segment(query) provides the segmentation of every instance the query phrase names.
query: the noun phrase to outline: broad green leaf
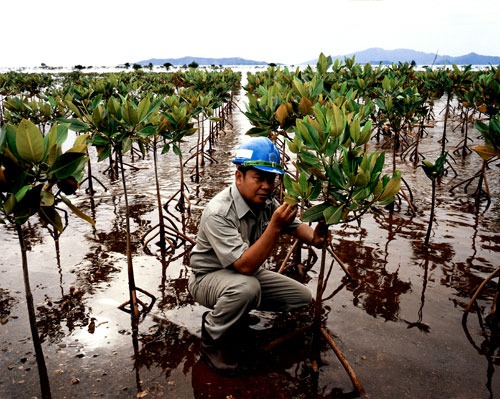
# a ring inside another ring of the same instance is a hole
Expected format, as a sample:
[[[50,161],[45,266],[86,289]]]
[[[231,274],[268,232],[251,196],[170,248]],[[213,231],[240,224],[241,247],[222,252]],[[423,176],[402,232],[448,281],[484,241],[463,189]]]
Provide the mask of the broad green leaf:
[[[314,222],[319,221],[324,219],[323,211],[328,207],[329,207],[329,204],[325,203],[321,203],[323,204],[315,205],[313,206],[304,211],[302,218],[304,222]]]
[[[139,120],[138,117],[138,113],[136,108],[132,101],[126,101],[122,108],[122,115],[125,121],[131,126],[135,126],[137,125]]]
[[[290,205],[294,206],[298,204],[299,202],[298,198],[293,196],[288,192],[286,192],[284,198],[284,202]]]
[[[16,145],[19,155],[24,161],[34,163],[39,163],[43,160],[45,155],[44,148],[44,141],[42,133],[36,125],[29,120],[23,119],[18,126],[16,130]]]
[[[268,137],[271,131],[271,128],[269,127],[253,127],[247,131],[246,134],[250,136],[255,137],[261,136]]]
[[[316,180],[316,181],[310,194],[308,197],[308,200],[315,200],[321,194],[322,184],[320,180]]]
[[[28,191],[32,189],[32,186],[30,185],[25,185],[19,190],[15,193],[14,192],[16,202],[19,202],[23,200]]]
[[[137,132],[137,136],[142,138],[146,138],[153,135],[157,133],[155,126],[149,125],[146,126],[142,128]]]
[[[174,142],[172,145],[172,147],[174,154],[181,158],[182,158],[182,154],[181,150],[178,145],[177,146]]]
[[[51,225],[60,233],[64,232],[64,227],[60,216],[56,209],[52,206],[41,206],[39,210],[38,209],[38,214],[42,220]]]
[[[3,206],[4,212],[8,215],[12,213],[17,203],[14,193],[10,194],[5,202],[4,202]]]
[[[301,193],[304,194],[306,193],[309,186],[308,179],[308,175],[307,177],[305,173],[301,173],[299,177],[299,182]]]
[[[377,201],[384,201],[392,198],[399,192],[401,183],[401,178],[399,174],[397,177],[395,177],[391,178],[385,187],[382,193],[378,196]]]
[[[344,130],[346,123],[345,116],[341,109],[336,105],[332,103],[332,112],[331,114],[332,118],[332,122],[330,126],[330,132],[333,136],[334,137],[339,137],[344,131]]]
[[[73,118],[58,118],[57,121],[64,124],[66,123],[70,125],[69,128],[71,130],[78,133],[87,132],[89,129],[89,125],[79,119]]]
[[[84,213],[71,203],[71,202],[67,197],[62,194],[60,194],[60,196],[62,200],[75,215],[86,221],[92,225],[95,225],[95,221],[89,216]]]
[[[360,135],[361,129],[359,119],[355,119],[350,123],[349,127],[349,131],[350,137],[352,141],[355,145],[360,145],[358,142]]]
[[[328,206],[323,212],[326,224],[329,225],[338,224],[340,221],[342,217],[343,211],[343,206]]]
[[[66,152],[74,152],[79,153],[86,154],[88,149],[87,144],[89,136],[89,134],[84,134],[77,136],[71,149],[70,149]]]
[[[81,117],[83,116],[77,106],[73,103],[73,100],[69,95],[65,97],[65,101],[64,101],[66,105],[76,116]]]
[[[314,148],[318,148],[314,146],[313,147],[314,141],[310,135],[310,132],[308,127],[309,123],[303,120],[297,120],[296,122],[295,131],[306,145],[311,147]]]
[[[146,118],[148,115],[151,103],[151,102],[148,96],[147,96],[141,100],[138,106],[138,121],[142,123]]]
[[[43,190],[41,191],[40,200],[41,198],[40,205],[43,207],[52,206],[54,203],[54,196],[51,192]]]
[[[288,174],[285,174],[283,179],[283,183],[286,191],[290,193],[293,197],[299,197],[299,193],[294,189],[293,184],[294,181],[292,179]]]
[[[60,156],[54,164],[49,170],[48,173],[52,175],[56,176],[57,179],[62,179],[66,178],[70,176],[75,176],[75,173],[79,173],[83,168],[87,162],[88,158],[85,154],[77,152],[66,152]]]
[[[55,146],[57,150],[57,124],[53,124],[49,132],[44,138],[44,144],[45,152],[48,152],[52,150],[54,146]]]
[[[121,148],[122,154],[124,154],[131,150],[133,142],[131,138],[131,137],[126,136],[121,142]]]

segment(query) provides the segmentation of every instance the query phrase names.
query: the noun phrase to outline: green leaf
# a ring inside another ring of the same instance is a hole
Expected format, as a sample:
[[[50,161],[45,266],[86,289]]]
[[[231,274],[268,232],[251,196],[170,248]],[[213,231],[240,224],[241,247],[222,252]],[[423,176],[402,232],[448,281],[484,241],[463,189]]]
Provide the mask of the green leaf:
[[[38,214],[42,220],[43,220],[48,224],[52,225],[59,233],[63,232],[64,228],[61,217],[57,211],[53,206],[41,206],[39,210],[38,209]]]
[[[148,125],[142,128],[137,132],[137,136],[142,138],[146,138],[152,135],[156,134],[156,129],[155,127],[151,125]]]
[[[32,186],[30,185],[25,185],[19,190],[15,193],[14,192],[15,199],[17,203],[23,200],[28,191],[32,189]]]
[[[149,114],[149,110],[151,103],[149,97],[144,97],[140,102],[138,106],[138,120],[139,122],[143,122]]]
[[[44,146],[45,152],[54,151],[52,147],[55,147],[55,152],[57,152],[57,124],[53,124],[49,132],[44,138]]]
[[[299,181],[300,189],[302,194],[306,193],[309,186],[308,182],[308,178],[305,173],[301,173],[299,177]]]
[[[62,200],[75,215],[86,221],[92,225],[95,225],[95,221],[89,216],[84,213],[71,203],[71,202],[67,197],[62,194],[60,194],[60,196]]]
[[[89,134],[82,134],[78,136],[77,136],[72,147],[66,152],[74,152],[84,154],[88,153],[87,152],[87,141],[88,143]]]
[[[285,174],[283,179],[283,183],[286,191],[287,192],[294,197],[299,197],[299,193],[294,190],[293,185],[294,182],[290,176],[291,175]]]
[[[304,211],[302,218],[303,222],[314,222],[319,221],[324,219],[324,215],[323,214],[324,210],[330,206],[328,203],[321,203],[323,204],[315,205],[313,206]]]
[[[172,145],[173,152],[179,157],[182,158],[182,153],[179,147],[174,142]]]
[[[307,151],[301,151],[298,155],[299,158],[302,163],[307,167],[312,167],[320,169],[321,167],[321,163],[319,159],[312,153]]]
[[[66,152],[60,156],[54,164],[49,170],[48,173],[55,176],[58,179],[62,179],[66,178],[70,176],[74,176],[82,170],[86,163],[88,159],[86,155],[78,152]]]
[[[139,120],[138,117],[138,113],[136,108],[132,101],[126,101],[122,109],[122,114],[125,121],[131,126],[135,126],[137,125]]]
[[[23,119],[18,126],[16,132],[16,145],[19,155],[24,161],[34,163],[39,163],[43,160],[45,155],[43,135],[37,126],[29,120]]]
[[[69,129],[77,133],[86,132],[89,130],[89,125],[86,123],[76,118],[59,118],[56,120],[60,123],[69,124]]]
[[[338,224],[340,221],[342,217],[343,211],[343,206],[328,206],[323,212],[324,217],[327,225]]]
[[[384,188],[383,192],[378,196],[377,201],[384,201],[392,198],[399,192],[401,183],[401,178],[400,173],[396,173],[395,177],[391,178]]]
[[[334,137],[338,137],[343,133],[345,128],[346,122],[345,116],[342,110],[337,105],[333,104],[332,105],[332,109],[331,114],[332,124],[331,122],[330,132]]]
[[[16,199],[14,193],[10,194],[5,202],[4,201],[3,207],[5,214],[9,215],[10,214],[12,213],[17,203]]]
[[[40,197],[41,199],[40,205],[43,207],[52,206],[54,203],[54,196],[51,192],[43,190],[42,189]]]

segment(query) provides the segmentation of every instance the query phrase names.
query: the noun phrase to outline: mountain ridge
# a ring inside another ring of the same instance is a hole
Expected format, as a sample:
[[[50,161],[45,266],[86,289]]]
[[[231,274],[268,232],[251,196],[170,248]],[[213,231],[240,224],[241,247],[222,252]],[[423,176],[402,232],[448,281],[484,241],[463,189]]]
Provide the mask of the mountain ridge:
[[[442,55],[407,49],[402,49],[386,50],[382,48],[374,47],[365,50],[342,55],[332,55],[332,59],[338,59],[342,60],[354,57],[355,62],[363,64],[369,63],[374,64],[387,64],[403,62],[414,63],[421,66],[426,65],[449,65],[453,64],[458,65],[500,65],[500,56],[493,56],[481,55],[474,52],[459,56]],[[194,62],[199,65],[205,66],[218,65],[269,65],[271,62],[245,59],[240,57],[211,58],[203,57],[185,56],[180,58],[153,58],[136,62],[136,64],[145,66],[150,64],[160,66],[168,63],[174,66],[179,66],[188,65]],[[290,65],[316,65],[318,58],[311,60]],[[275,62],[276,65],[286,65],[284,64]]]
[[[386,64],[402,62],[414,62],[418,65],[449,65],[453,64],[460,65],[487,65],[491,64],[496,65],[500,65],[500,56],[493,56],[481,55],[473,52],[464,55],[458,56],[440,55],[436,53],[427,53],[410,49],[401,49],[387,50],[376,47],[344,55],[331,56],[334,59],[354,58],[356,62],[364,64],[366,63],[377,64],[381,63]],[[309,62],[316,63],[318,59]]]

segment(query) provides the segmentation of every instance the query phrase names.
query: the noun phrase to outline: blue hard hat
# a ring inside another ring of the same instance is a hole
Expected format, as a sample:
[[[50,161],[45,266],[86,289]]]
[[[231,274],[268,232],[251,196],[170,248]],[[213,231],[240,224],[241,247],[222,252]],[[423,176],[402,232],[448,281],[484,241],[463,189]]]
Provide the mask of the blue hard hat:
[[[234,164],[253,168],[267,172],[283,175],[284,171],[280,162],[280,155],[279,151],[273,142],[268,137],[254,137],[240,145],[236,152],[236,154],[232,161]]]

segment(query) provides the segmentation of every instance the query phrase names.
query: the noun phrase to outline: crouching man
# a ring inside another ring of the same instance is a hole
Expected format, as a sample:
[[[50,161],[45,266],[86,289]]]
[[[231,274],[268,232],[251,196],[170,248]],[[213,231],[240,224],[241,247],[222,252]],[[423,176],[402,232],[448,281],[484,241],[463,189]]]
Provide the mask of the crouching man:
[[[325,239],[307,224],[303,224],[296,218],[297,208],[286,204],[280,205],[272,198],[276,177],[285,174],[280,163],[280,154],[273,142],[267,138],[259,137],[248,140],[240,146],[233,161],[237,167],[233,184],[223,190],[208,203],[202,214],[196,243],[190,255],[191,272],[188,288],[195,301],[211,310],[204,314],[202,320],[202,354],[210,366],[220,371],[235,373],[238,369],[238,359],[235,355],[234,342],[244,345],[245,335],[238,334],[250,311],[254,309],[268,311],[290,311],[299,309],[311,303],[312,297],[309,289],[296,280],[261,267],[276,246],[281,234],[291,234],[303,241],[319,248]],[[229,349],[228,342],[232,344]]]

